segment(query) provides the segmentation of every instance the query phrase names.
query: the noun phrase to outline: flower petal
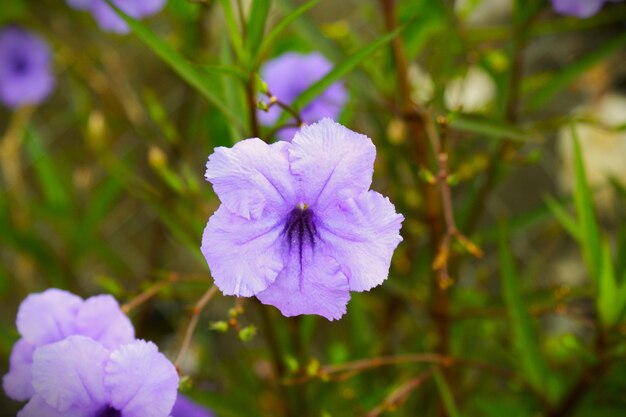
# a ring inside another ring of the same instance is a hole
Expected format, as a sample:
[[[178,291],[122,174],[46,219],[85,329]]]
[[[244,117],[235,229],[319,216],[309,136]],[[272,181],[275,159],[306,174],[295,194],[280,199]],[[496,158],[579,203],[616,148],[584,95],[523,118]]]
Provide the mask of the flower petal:
[[[251,296],[261,291],[274,282],[279,273],[283,268],[283,264],[280,247],[277,241],[282,230],[281,220],[277,217],[266,217],[254,220],[248,220],[240,216],[235,215],[222,205],[209,220],[203,234],[201,250],[207,261],[216,284],[225,295]]]
[[[582,18],[587,18],[597,13],[602,7],[605,1],[606,0],[552,0],[552,4],[555,11],[561,14],[570,15]]]
[[[307,245],[300,256],[297,249],[288,254],[287,266],[278,277],[275,283],[256,295],[262,303],[276,306],[284,316],[294,316],[304,314],[315,314],[323,316],[330,320],[339,319],[346,311],[346,307],[350,297],[347,279],[336,262],[333,258]]]
[[[183,395],[179,394],[173,409],[171,413],[172,417],[213,417],[213,413],[193,401],[187,397]]]
[[[14,344],[10,358],[10,367],[9,371],[3,378],[3,387],[6,394],[9,398],[18,401],[24,401],[29,399],[34,393],[31,382],[32,382],[31,367],[34,347],[22,338]]]
[[[289,151],[291,171],[300,181],[301,201],[315,209],[322,210],[332,204],[355,196],[368,190],[372,179],[373,167],[376,151],[372,141],[366,136],[356,133],[329,119],[323,119],[317,123],[302,128],[295,136]]]
[[[376,192],[370,191],[329,208],[320,217],[324,220],[317,230],[321,239],[327,250],[337,261],[348,278],[351,291],[365,291],[382,283],[387,277],[393,252],[402,239],[399,233],[403,219],[402,215],[396,213],[394,205],[387,198]]]
[[[265,210],[269,210],[273,213],[284,213],[293,207],[295,200],[294,182],[290,174],[287,150],[290,145],[281,142],[269,145],[258,138],[244,140],[235,144],[232,148],[218,147],[208,160],[205,178],[212,183],[213,187],[221,202],[233,213],[249,219],[260,218]]]
[[[105,406],[106,396],[103,383],[104,367],[110,353],[99,343],[87,337],[81,336],[71,336],[62,341],[37,348],[33,357],[32,374],[33,378],[32,383],[35,392],[52,407],[60,412],[70,413],[77,410],[81,410],[92,413]]]
[[[123,417],[165,417],[169,416],[176,399],[179,379],[176,370],[172,364],[157,348],[154,343],[138,340],[122,346],[111,354],[110,359],[105,368],[105,385],[110,394],[110,405],[114,408],[120,410]]]
[[[122,311],[117,301],[111,295],[100,295],[91,297],[84,302],[78,311],[75,320],[76,333],[89,337],[99,342],[107,349],[112,350],[116,348],[121,344],[130,342],[134,340],[134,329],[129,319]]]
[[[24,408],[17,413],[17,417],[90,417],[94,414],[88,412],[87,410],[74,410],[62,412],[55,409],[45,402],[42,397],[35,395],[24,407]]]
[[[68,292],[56,289],[50,289],[41,293],[29,295],[20,305],[17,315],[16,325],[23,338],[33,345],[37,346],[58,341],[74,333],[73,318],[83,302],[81,298]]]

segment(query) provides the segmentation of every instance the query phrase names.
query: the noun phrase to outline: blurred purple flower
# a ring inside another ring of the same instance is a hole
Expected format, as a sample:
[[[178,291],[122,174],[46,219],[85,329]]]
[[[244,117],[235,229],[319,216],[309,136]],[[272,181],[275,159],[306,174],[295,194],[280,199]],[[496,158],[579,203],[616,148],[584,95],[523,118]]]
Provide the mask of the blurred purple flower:
[[[291,143],[282,141],[269,145],[259,139],[247,139],[230,148],[219,147],[208,159],[206,174],[222,204],[209,220],[204,232],[201,249],[207,261],[217,285],[225,295],[256,296],[263,303],[276,306],[284,315],[319,314],[331,320],[339,318],[345,313],[350,291],[365,291],[380,284],[387,278],[393,251],[402,239],[399,233],[403,216],[398,214],[389,199],[370,189],[376,150],[370,139],[328,119],[300,129]]]
[[[96,20],[101,29],[111,32],[122,34],[128,33],[130,29],[127,25],[107,3],[105,0],[65,0],[70,7],[80,10],[90,11]],[[128,15],[136,19],[142,19],[153,15],[161,11],[168,0],[112,0],[113,3]]]
[[[168,417],[176,399],[179,378],[174,367],[153,343],[138,340],[123,345],[112,351],[90,338],[82,336],[70,336],[66,340],[38,348],[34,354],[32,369],[32,383],[35,394],[16,417]]]
[[[214,415],[207,409],[199,405],[190,399],[180,394],[179,394],[173,409],[171,413],[171,417],[213,417]]]
[[[597,13],[607,1],[614,2],[619,2],[623,0],[552,0],[552,4],[555,11],[561,14],[576,16],[576,17],[583,18],[591,17]]]
[[[18,401],[28,400],[33,394],[31,368],[34,353],[37,348],[60,341],[72,335],[81,335],[86,336],[100,343],[104,348],[112,350],[122,344],[134,341],[134,329],[130,321],[121,310],[116,300],[108,295],[95,296],[85,300],[71,293],[56,289],[50,289],[42,293],[29,295],[21,304],[18,311],[16,323],[21,339],[14,345],[10,358],[10,369],[3,379],[3,387],[8,397]]]
[[[39,37],[18,27],[10,26],[0,31],[0,102],[11,108],[15,108],[25,105],[40,103],[47,98],[54,88],[54,78],[51,72],[51,53],[47,44]]]
[[[270,92],[283,102],[290,105],[301,93],[328,73],[333,67],[332,63],[319,53],[312,53],[307,55],[296,53],[286,53],[266,63],[261,70],[261,77],[267,84]],[[305,123],[312,123],[326,117],[334,119],[338,118],[347,100],[347,92],[342,83],[338,82],[333,84],[303,109],[299,112]],[[276,122],[282,113],[282,109],[275,105],[267,112],[259,110],[259,120],[263,125],[270,126]],[[278,134],[279,139],[291,141],[297,131],[295,127],[280,130]]]

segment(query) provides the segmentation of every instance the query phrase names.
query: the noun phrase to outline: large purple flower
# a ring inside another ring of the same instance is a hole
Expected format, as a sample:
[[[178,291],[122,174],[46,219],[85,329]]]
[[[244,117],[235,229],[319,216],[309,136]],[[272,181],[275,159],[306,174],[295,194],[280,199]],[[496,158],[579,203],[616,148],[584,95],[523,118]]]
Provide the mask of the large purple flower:
[[[83,10],[90,11],[96,20],[101,29],[111,32],[122,34],[128,33],[130,29],[128,26],[107,3],[105,0],[66,0],[69,6],[79,10]],[[136,19],[142,19],[153,15],[161,11],[165,5],[167,0],[112,0],[113,3],[128,15]]]
[[[211,182],[222,204],[210,219],[204,231],[201,250],[206,258],[217,286],[227,295],[255,296],[263,303],[276,306],[284,315],[319,314],[331,320],[341,317],[345,313],[350,291],[365,291],[382,283],[387,277],[393,251],[402,239],[399,233],[403,217],[397,213],[389,199],[370,189],[376,150],[370,139],[328,119],[300,129],[291,143],[282,141],[269,145],[259,139],[247,139],[230,148],[218,147],[207,162],[206,178]]]
[[[207,409],[199,405],[183,395],[179,394],[173,409],[171,413],[171,417],[213,417],[214,415]]]
[[[623,0],[552,0],[552,4],[555,11],[562,14],[575,16],[581,18],[586,18],[595,15],[607,1],[618,2]]]
[[[104,348],[112,350],[120,345],[134,340],[134,328],[113,297],[106,295],[95,296],[85,300],[68,292],[56,289],[50,289],[42,293],[29,295],[21,304],[18,311],[16,323],[21,339],[14,345],[10,359],[10,369],[3,379],[3,385],[7,396],[18,401],[28,400],[33,394],[31,367],[35,350],[40,347],[60,341],[72,335],[81,335],[86,336],[100,343]]]
[[[40,37],[14,26],[9,26],[0,31],[0,102],[11,108],[16,108],[24,105],[37,104],[45,100],[52,91],[54,86],[54,78],[51,72],[51,54],[48,46]]]
[[[296,53],[286,53],[265,64],[261,71],[262,78],[267,84],[270,92],[283,102],[290,105],[301,93],[328,73],[334,65],[319,53],[312,53],[307,55]],[[347,92],[342,83],[338,82],[333,84],[308,105],[301,110],[300,114],[305,123],[311,123],[327,117],[334,119],[338,119],[347,99]],[[274,104],[267,112],[259,110],[259,120],[263,125],[270,126],[274,124],[282,114],[282,110]],[[278,136],[281,140],[292,140],[297,130],[296,128],[287,128],[279,131]]]
[[[35,394],[16,417],[168,417],[176,399],[179,378],[173,365],[161,354],[153,343],[138,340],[123,345],[112,351],[90,338],[82,336],[70,336],[66,340],[38,348],[34,355],[32,369],[32,383]]]

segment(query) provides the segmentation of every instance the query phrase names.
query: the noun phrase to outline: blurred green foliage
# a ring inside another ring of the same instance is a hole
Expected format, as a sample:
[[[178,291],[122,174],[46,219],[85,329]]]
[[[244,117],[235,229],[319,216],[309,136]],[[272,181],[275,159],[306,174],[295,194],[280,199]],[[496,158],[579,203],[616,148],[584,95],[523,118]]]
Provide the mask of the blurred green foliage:
[[[510,0],[511,13],[477,24],[471,17],[492,0],[470,0],[456,6],[450,0],[310,1],[278,0],[170,0],[164,12],[144,23],[125,17],[133,32],[125,37],[100,32],[91,17],[54,0],[13,0],[0,6],[0,25],[18,23],[40,33],[53,46],[57,84],[55,95],[38,109],[0,110],[0,162],[3,182],[0,191],[0,370],[6,371],[10,349],[17,337],[14,322],[17,305],[28,293],[56,286],[84,295],[108,291],[124,303],[156,287],[155,296],[130,311],[139,336],[154,340],[174,358],[190,318],[189,309],[211,285],[210,273],[199,250],[202,229],[219,202],[202,176],[206,159],[213,149],[257,134],[268,141],[273,128],[257,127],[253,114],[262,84],[257,74],[263,62],[288,50],[320,51],[335,63],[335,69],[308,89],[292,105],[298,111],[336,80],[344,81],[352,96],[340,122],[373,138],[378,150],[374,188],[389,195],[406,219],[388,281],[368,293],[353,294],[346,317],[335,323],[311,316],[288,319],[255,301],[216,296],[204,311],[181,369],[187,377],[181,387],[220,416],[536,416],[622,416],[626,409],[626,190],[617,178],[611,184],[614,194],[610,209],[599,214],[593,201],[597,190],[588,185],[579,139],[574,140],[574,193],[557,195],[556,131],[581,120],[571,109],[611,89],[625,89],[626,4],[614,4],[588,20],[556,16],[546,0]],[[437,163],[431,149],[417,146],[426,136],[411,128],[417,120],[435,120],[449,161],[455,215],[460,232],[482,247],[485,256],[479,260],[467,253],[467,244],[452,244],[447,261],[452,285],[443,289],[433,266],[444,230],[432,234],[432,225],[443,222],[444,212],[427,194],[436,184]],[[472,66],[483,70],[495,86],[494,96],[479,110],[449,105],[445,97],[453,79],[466,76]],[[432,79],[432,94],[425,100],[414,99],[426,86],[414,75],[418,67]],[[558,272],[560,263],[573,259],[580,281]],[[20,406],[3,399],[0,407],[12,416]],[[401,97],[416,101],[415,113],[407,114]],[[402,78],[408,78],[412,91],[403,91]]]

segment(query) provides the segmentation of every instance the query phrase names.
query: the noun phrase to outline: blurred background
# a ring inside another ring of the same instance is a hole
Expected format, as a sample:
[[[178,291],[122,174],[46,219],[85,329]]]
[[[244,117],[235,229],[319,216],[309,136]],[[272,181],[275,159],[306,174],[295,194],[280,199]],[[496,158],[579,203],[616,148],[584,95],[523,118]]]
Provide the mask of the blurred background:
[[[25,295],[56,286],[84,296],[110,292],[123,304],[156,287],[157,295],[128,312],[140,337],[155,341],[171,359],[176,356],[194,304],[213,283],[199,248],[202,230],[219,203],[204,175],[204,166],[213,149],[253,136],[254,97],[260,97],[257,74],[263,63],[288,51],[320,52],[335,65],[350,96],[338,121],[370,137],[378,147],[373,189],[389,196],[406,219],[387,282],[367,293],[353,293],[346,316],[335,322],[312,316],[289,319],[251,299],[216,296],[206,307],[182,365],[184,391],[222,416],[570,416],[622,416],[626,411],[626,329],[623,318],[626,290],[626,3],[608,2],[597,14],[586,18],[557,14],[548,0],[249,1],[169,0],[163,11],[136,24],[127,36],[101,31],[90,14],[53,0],[13,0],[0,7],[0,28],[14,24],[36,33],[51,46],[56,89],[41,105],[0,109],[0,371],[5,374],[12,345],[18,339],[14,316]],[[442,208],[437,200],[438,186],[450,186],[457,228],[485,254],[476,258],[470,245],[454,239],[447,261],[448,281],[433,266],[444,233]],[[449,163],[448,185],[431,184],[438,168],[431,149],[420,135],[413,108],[421,120],[435,120]],[[256,12],[265,5],[267,14],[261,22],[261,47],[248,57],[237,54],[236,35],[258,21]],[[14,416],[21,405],[0,396],[0,415]],[[273,128],[256,126],[263,140],[273,140]],[[228,9],[236,16],[234,27],[227,25]],[[434,362],[415,354],[437,354]],[[398,37],[384,37],[400,27]]]

